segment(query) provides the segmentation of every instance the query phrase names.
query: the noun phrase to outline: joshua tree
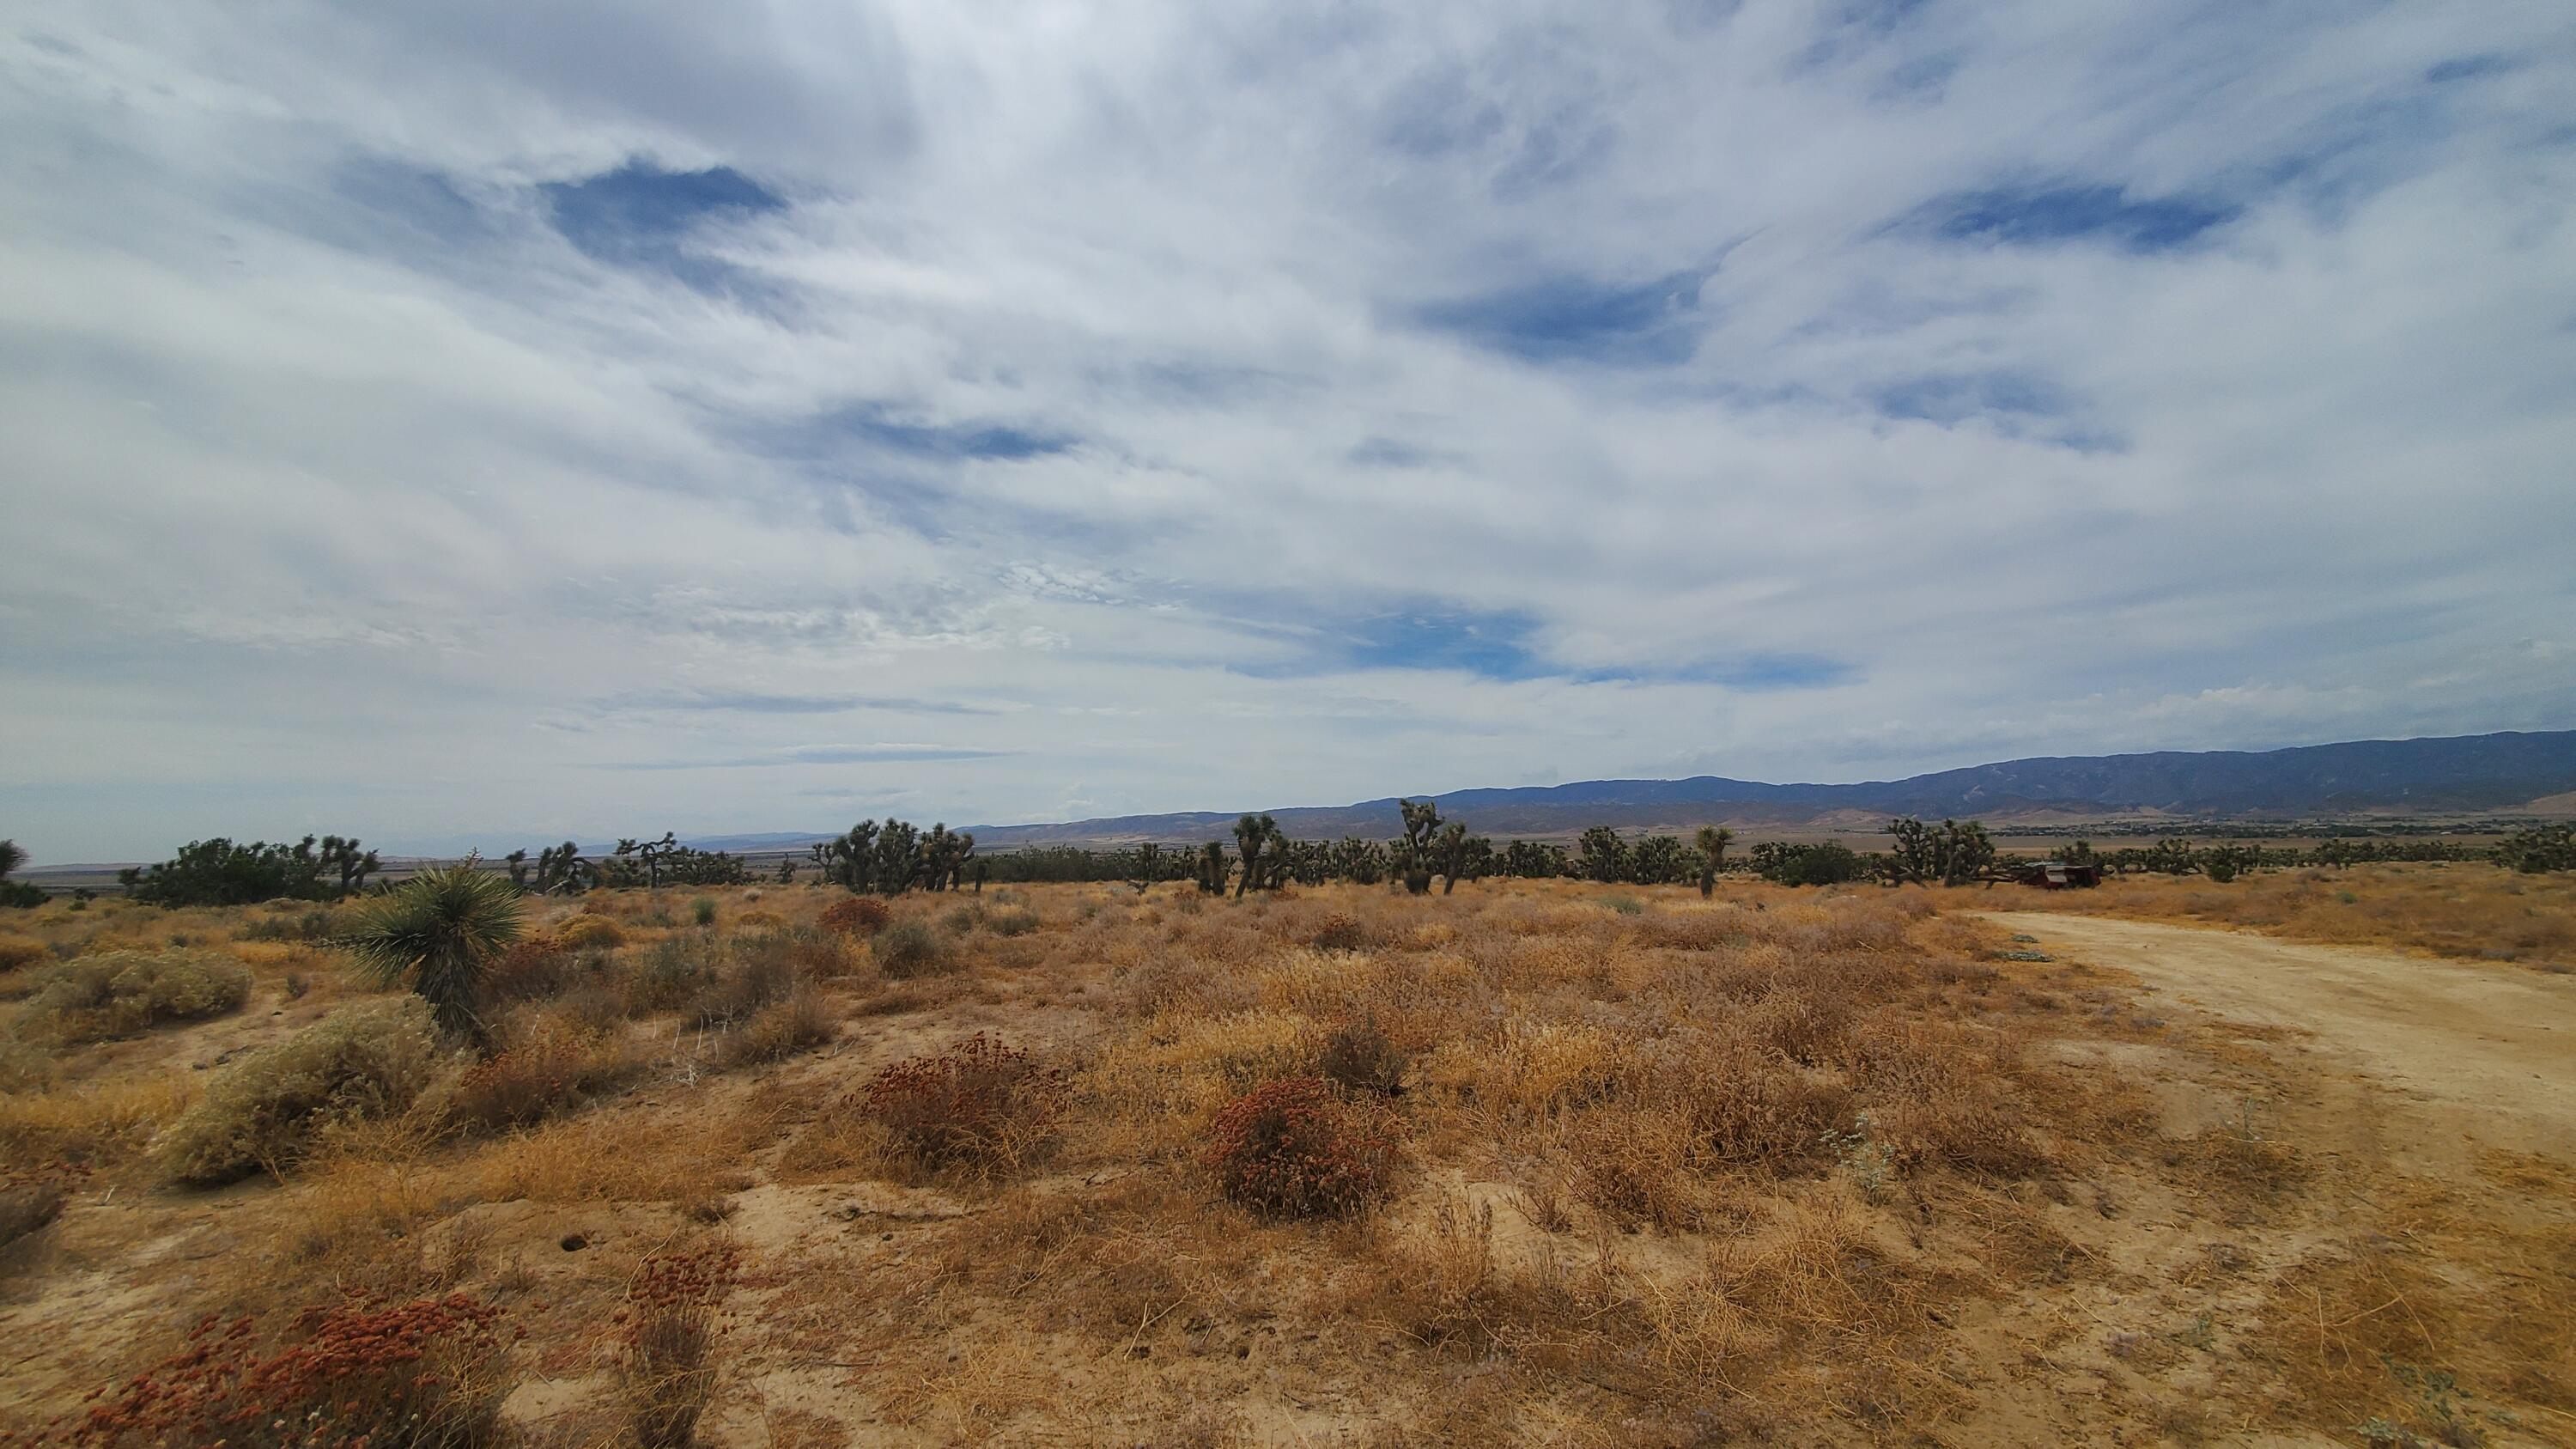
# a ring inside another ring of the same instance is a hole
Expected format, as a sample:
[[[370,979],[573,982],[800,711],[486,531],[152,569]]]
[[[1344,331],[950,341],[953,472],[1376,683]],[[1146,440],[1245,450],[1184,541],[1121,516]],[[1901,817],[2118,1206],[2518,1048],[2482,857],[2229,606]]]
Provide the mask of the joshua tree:
[[[1128,883],[1141,896],[1162,879],[1162,865],[1160,845],[1149,842],[1138,847],[1133,860],[1133,866]]]
[[[920,869],[920,832],[912,824],[889,817],[877,831],[873,856],[875,886],[886,895],[899,895],[910,886]]]
[[[1732,830],[1722,827],[1702,826],[1697,833],[1697,844],[1701,855],[1700,892],[1704,898],[1712,896],[1716,877],[1722,868],[1725,851],[1734,838]]]
[[[1199,890],[1204,894],[1223,895],[1230,867],[1223,846],[1219,841],[1208,841],[1198,854],[1196,878]]]
[[[363,888],[365,877],[381,868],[378,852],[371,850],[361,851],[361,842],[354,837],[344,839],[335,835],[325,835],[321,842],[320,864],[338,871],[340,882],[339,889],[342,896],[353,894]],[[525,852],[521,852],[513,859],[523,859]]]
[[[639,841],[635,839],[621,839],[615,849],[614,854],[621,857],[635,855],[642,861],[646,869],[648,889],[659,889],[663,857],[678,850],[674,832],[666,832],[665,836],[657,840]]]
[[[581,893],[595,876],[595,866],[581,855],[575,842],[566,839],[560,846],[546,848],[540,851],[535,880],[536,892],[541,895]]]
[[[1267,887],[1270,883],[1264,875],[1265,853],[1274,846],[1280,847],[1270,858],[1273,862],[1285,858],[1285,836],[1272,816],[1246,814],[1239,819],[1233,830],[1244,869],[1236,890],[1236,898],[1240,900],[1245,892],[1257,884]]]
[[[18,908],[33,908],[44,903],[45,893],[41,888],[8,881],[7,877],[26,863],[29,854],[12,840],[0,840],[0,905]]]
[[[1426,799],[1419,801],[1399,800],[1404,836],[1397,848],[1397,865],[1409,893],[1427,894],[1433,869],[1432,854],[1434,834],[1442,824],[1435,802]]]
[[[1614,828],[1605,825],[1588,828],[1580,838],[1581,860],[1584,876],[1596,882],[1613,883],[1625,880],[1628,874],[1628,847]]]
[[[973,856],[974,844],[971,833],[949,832],[943,823],[935,823],[930,833],[923,841],[919,868],[924,878],[925,888],[936,891],[953,890],[957,885],[965,864]]]
[[[353,933],[341,940],[361,972],[386,985],[407,984],[426,1001],[443,1032],[482,1047],[490,1036],[475,1008],[492,958],[519,934],[521,923],[519,893],[506,878],[483,872],[471,858],[462,864],[427,871],[412,878],[370,909]]]
[[[794,883],[798,865],[796,859],[791,855],[784,855],[780,860],[774,879],[779,885],[790,885]]]
[[[507,876],[513,888],[525,893],[528,886],[528,854],[523,847],[508,853],[504,858],[507,869]]]

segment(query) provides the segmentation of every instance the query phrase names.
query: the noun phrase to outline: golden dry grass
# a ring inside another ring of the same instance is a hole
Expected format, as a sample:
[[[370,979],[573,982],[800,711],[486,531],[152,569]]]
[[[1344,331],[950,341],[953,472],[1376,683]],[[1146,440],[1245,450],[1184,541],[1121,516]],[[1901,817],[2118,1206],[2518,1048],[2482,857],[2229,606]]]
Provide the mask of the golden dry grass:
[[[2576,971],[2576,875],[2520,875],[2480,861],[2265,870],[2223,885],[2197,877],[2133,876],[2111,878],[2100,889],[2047,892],[2009,887],[1986,893],[1997,908],[2064,911],[2207,923],[2316,942],[2394,947],[2465,959],[2513,962],[2560,971]]]
[[[687,908],[697,892],[537,904],[544,955],[516,972],[501,1036],[547,1081],[600,1067],[577,1091],[486,1078],[481,1135],[460,1130],[461,1068],[414,1110],[336,1127],[282,1182],[256,1180],[214,1197],[155,1188],[142,1162],[153,1137],[223,1068],[192,1065],[263,1045],[373,993],[338,980],[326,952],[240,937],[255,912],[31,912],[28,934],[48,955],[162,944],[178,935],[245,963],[255,1010],[134,1042],[47,1049],[9,1067],[29,1089],[0,1096],[0,1176],[86,1185],[49,1233],[120,1287],[1,1396],[0,1423],[33,1423],[108,1380],[205,1310],[278,1316],[347,1291],[482,1294],[529,1332],[514,1360],[542,1389],[514,1402],[512,1416],[548,1442],[608,1442],[629,1431],[627,1284],[654,1255],[713,1236],[740,1252],[698,1435],[706,1442],[1450,1443],[2139,1442],[2230,1426],[2347,1435],[2366,1418],[2410,1433],[2540,1430],[2576,1409],[2576,1332],[2554,1305],[2576,1291],[2567,1163],[2501,1158],[2467,1181],[2395,1176],[2365,1134],[2330,1139],[2198,1125],[2167,1130],[2162,1103],[2180,1088],[2279,1104],[2304,1101],[2303,1068],[2240,1035],[2147,1021],[2081,967],[2004,960],[2000,934],[1939,911],[1987,893],[1796,892],[1730,882],[1712,902],[1692,892],[1499,882],[1428,900],[1351,887],[1207,901],[1180,886],[1020,888],[981,903],[910,896],[893,916],[934,934],[946,973],[889,985],[868,946],[800,934],[843,895],[805,888],[713,892],[720,922],[702,931]],[[1203,1161],[1211,1127],[1230,1102],[1263,1083],[1320,1074],[1337,1033],[1385,1055],[1347,1091],[1365,1096],[1401,1139],[1391,1196],[1362,1210],[1301,1223],[1248,1213],[1225,1200]],[[922,1159],[884,1122],[850,1106],[893,1064],[989,1031],[1062,1074],[1034,1135],[998,1168]],[[736,1044],[701,998],[630,986],[653,960],[702,950],[720,986],[745,961],[794,962],[801,1010],[837,1026],[808,1056]],[[2316,888],[2386,891],[2423,944],[2536,900],[2471,877],[2362,868]],[[2126,882],[2063,907],[2186,914],[2191,890],[2290,900],[2297,881],[2257,876],[2232,888]],[[60,1327],[58,1268],[21,1274],[1,1329]],[[2288,1113],[2315,1134],[2345,1132],[2350,1114]]]

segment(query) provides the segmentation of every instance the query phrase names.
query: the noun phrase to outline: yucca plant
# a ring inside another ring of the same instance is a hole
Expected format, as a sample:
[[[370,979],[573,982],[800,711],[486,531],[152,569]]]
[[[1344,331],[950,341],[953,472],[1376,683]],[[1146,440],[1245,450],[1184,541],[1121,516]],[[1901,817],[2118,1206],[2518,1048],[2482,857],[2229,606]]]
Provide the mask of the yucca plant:
[[[489,1034],[477,1010],[486,974],[502,949],[519,936],[522,919],[519,891],[506,876],[485,871],[470,862],[417,874],[369,909],[355,930],[340,940],[362,973],[387,986],[407,983],[428,1005],[440,1029],[450,1036],[483,1046]]]

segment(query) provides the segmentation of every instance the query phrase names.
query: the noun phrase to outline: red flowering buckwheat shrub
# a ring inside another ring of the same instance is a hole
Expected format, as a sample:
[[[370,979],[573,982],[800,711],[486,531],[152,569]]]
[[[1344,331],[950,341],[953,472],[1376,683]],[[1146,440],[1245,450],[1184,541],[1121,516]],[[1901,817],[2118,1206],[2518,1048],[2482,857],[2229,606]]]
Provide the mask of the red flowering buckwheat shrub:
[[[891,919],[891,908],[883,901],[874,897],[850,896],[836,901],[826,907],[820,915],[818,924],[825,929],[848,935],[871,935],[886,925]]]
[[[907,1059],[886,1068],[861,1091],[863,1112],[889,1129],[901,1149],[927,1170],[950,1168],[987,1175],[1005,1170],[1028,1157],[1051,1132],[1067,1091],[1063,1073],[1040,1065],[1030,1054],[979,1032],[944,1052]]]
[[[1351,1212],[1385,1195],[1398,1150],[1392,1119],[1383,1107],[1344,1100],[1320,1077],[1298,1077],[1264,1083],[1230,1103],[1216,1116],[1202,1160],[1226,1197],[1252,1210],[1272,1217],[1313,1217]]]
[[[111,1393],[99,1390],[85,1416],[59,1429],[70,1444],[134,1449],[222,1444],[228,1449],[468,1449],[501,1443],[498,1407],[510,1384],[499,1370],[504,1349],[497,1308],[460,1294],[400,1303],[364,1300],[303,1311],[287,1344],[264,1354],[248,1317],[226,1324],[211,1315],[194,1329],[187,1347]]]
[[[716,1306],[733,1284],[739,1260],[737,1250],[728,1244],[713,1243],[685,1252],[659,1254],[645,1259],[628,1288],[621,1330],[620,1380],[637,1440],[648,1449],[677,1449],[693,1442],[695,1426],[712,1397],[716,1377],[710,1351],[720,1326]]]

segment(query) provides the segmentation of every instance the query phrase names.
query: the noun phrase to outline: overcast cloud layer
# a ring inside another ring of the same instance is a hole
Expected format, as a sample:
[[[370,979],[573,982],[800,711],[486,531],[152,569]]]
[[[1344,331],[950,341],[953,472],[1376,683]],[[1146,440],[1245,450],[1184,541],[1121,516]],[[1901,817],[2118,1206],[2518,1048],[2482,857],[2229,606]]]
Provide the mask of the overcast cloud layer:
[[[2405,3],[1302,4],[421,3],[209,5],[34,0],[0,34],[1,827],[48,861],[156,856],[187,837],[350,830],[395,847],[821,826],[888,812],[958,823],[1299,803],[1615,775],[1860,779],[2009,757],[2569,726],[2576,711],[2576,33],[2563,0]]]

